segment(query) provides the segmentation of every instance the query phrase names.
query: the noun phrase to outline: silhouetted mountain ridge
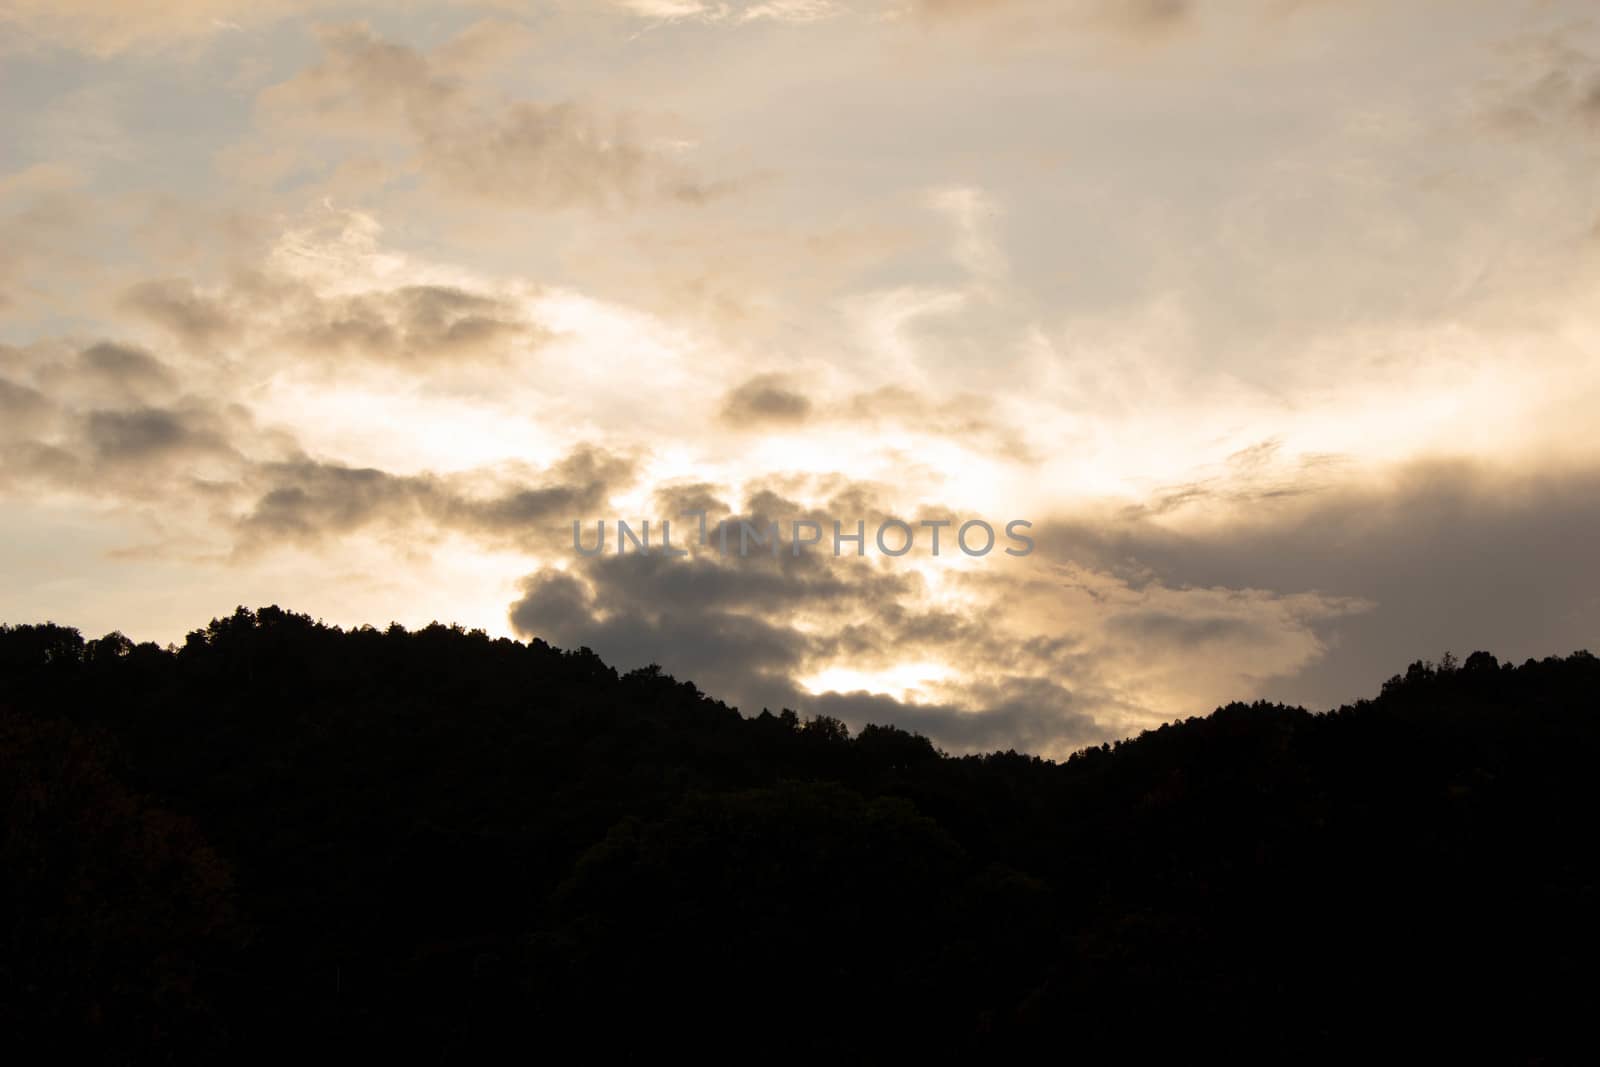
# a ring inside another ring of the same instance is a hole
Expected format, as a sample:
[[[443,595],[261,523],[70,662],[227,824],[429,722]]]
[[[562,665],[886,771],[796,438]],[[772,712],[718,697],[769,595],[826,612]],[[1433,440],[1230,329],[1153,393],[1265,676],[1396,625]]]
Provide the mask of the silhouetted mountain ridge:
[[[1212,1046],[1239,1058],[1330,1059],[1376,1042],[1522,1061],[1558,1057],[1584,1030],[1594,986],[1596,860],[1589,778],[1600,743],[1600,661],[1587,653],[1504,666],[1486,653],[1414,665],[1372,698],[1323,714],[1265,703],[1235,704],[1055,763],[1011,752],[952,758],[912,733],[781,713],[748,717],[653,668],[619,675],[596,656],[445,627],[340,630],[272,607],[216,620],[172,650],[45,625],[0,628],[1,797],[7,809],[0,1022],[38,1048],[79,1046],[129,1062],[321,1054],[459,1060],[510,1048],[531,1055],[587,1040],[594,1056],[688,1047],[709,1055],[872,1062],[1026,1050],[1126,1058]]]

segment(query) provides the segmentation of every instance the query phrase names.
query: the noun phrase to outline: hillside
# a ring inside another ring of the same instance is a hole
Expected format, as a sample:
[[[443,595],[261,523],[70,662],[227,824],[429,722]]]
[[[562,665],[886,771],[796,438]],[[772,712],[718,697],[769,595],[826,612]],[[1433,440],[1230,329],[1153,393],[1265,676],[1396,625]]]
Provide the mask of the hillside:
[[[0,798],[7,826],[0,861],[0,1026],[27,1050],[81,1050],[106,1063],[336,1056],[472,1062],[499,1048],[536,1058],[582,1039],[596,1056],[689,1048],[714,1057],[892,1062],[907,1057],[1032,1051],[1097,1059],[1219,1047],[1235,1058],[1303,1061],[1418,1049],[1522,1063],[1558,1059],[1585,1031],[1595,991],[1597,830],[1590,781],[1600,749],[1600,661],[1587,653],[1504,666],[1486,653],[1413,666],[1370,699],[1323,713],[1241,703],[1055,763],[1013,753],[953,759],[908,732],[765,712],[750,718],[653,669],[620,675],[593,655],[444,628],[343,631],[271,607],[215,621],[172,650],[45,625],[0,628]]]

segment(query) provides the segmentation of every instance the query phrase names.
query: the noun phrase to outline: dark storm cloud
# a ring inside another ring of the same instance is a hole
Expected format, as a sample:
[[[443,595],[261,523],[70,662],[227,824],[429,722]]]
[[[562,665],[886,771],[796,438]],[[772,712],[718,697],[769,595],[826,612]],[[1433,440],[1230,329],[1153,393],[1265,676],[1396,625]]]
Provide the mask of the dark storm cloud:
[[[752,557],[741,559],[699,554],[691,559],[669,559],[661,555],[615,554],[595,558],[585,571],[604,603],[623,603],[656,614],[681,611],[739,610],[781,612],[811,604],[822,604],[835,611],[862,600],[889,600],[914,592],[918,583],[913,574],[881,571],[812,551],[796,556],[785,550],[776,557],[754,555],[758,550],[752,547]]]
[[[515,632],[566,647],[590,647],[623,670],[655,663],[748,712],[789,707],[806,714],[833,714],[856,728],[874,722],[918,730],[944,745],[963,751],[1030,743],[1055,750],[1102,738],[1110,732],[1072,692],[1040,675],[1045,672],[1078,668],[1068,641],[1006,644],[1011,638],[975,616],[914,606],[924,588],[920,575],[825,550],[794,556],[787,549],[775,558],[755,548],[749,558],[723,557],[712,546],[683,559],[629,552],[574,560],[567,571],[548,568],[529,576],[508,614]],[[908,703],[870,693],[809,693],[798,682],[810,672],[839,662],[889,665],[909,658],[938,660],[978,674],[953,689],[960,702]],[[747,503],[746,520],[767,522],[766,503],[804,515],[791,501],[759,489]],[[690,496],[712,496],[711,487],[694,486]],[[688,528],[673,540],[682,545],[693,540]],[[1106,694],[1092,688],[1092,699],[1106,706]]]
[[[1371,611],[1318,623],[1328,643],[1326,654],[1298,675],[1276,685],[1273,695],[1312,706],[1329,706],[1373,689],[1374,681],[1403,670],[1411,660],[1484,649],[1512,659],[1567,649],[1574,633],[1600,636],[1600,575],[1595,546],[1600,543],[1600,471],[1546,472],[1517,477],[1466,462],[1411,465],[1389,486],[1332,490],[1237,516],[1204,532],[1183,534],[1140,517],[1104,523],[1041,523],[1040,550],[1121,575],[1135,587],[1156,580],[1175,586],[1310,591],[1371,601]],[[1129,615],[1113,625],[1161,630],[1163,636],[1192,641],[1226,637],[1203,618],[1174,621]],[[1217,619],[1223,631],[1242,624]]]
[[[810,640],[781,613],[738,612],[719,608],[704,592],[739,580],[739,571],[712,575],[723,568],[711,562],[632,557],[640,562],[624,567],[597,567],[598,580],[591,584],[571,574],[553,570],[540,571],[525,580],[523,597],[512,605],[509,615],[514,630],[527,637],[537,636],[563,647],[590,647],[623,669],[656,662],[718,696],[748,706],[790,692],[789,674],[801,666],[809,652]],[[699,571],[680,581],[656,579],[640,594],[618,582],[624,572],[636,574],[660,567]],[[686,587],[702,595],[680,605],[660,599],[661,590]]]
[[[833,639],[826,633],[841,620],[867,617],[920,590],[920,579],[911,573],[880,570],[865,560],[832,557],[830,551],[794,554],[787,547],[776,556],[753,544],[748,558],[738,558],[738,528],[742,519],[759,528],[772,520],[753,507],[748,514],[727,517],[731,556],[719,555],[713,524],[708,547],[695,546],[696,525],[674,526],[674,545],[695,548],[691,557],[613,553],[576,561],[573,571],[545,570],[530,576],[509,615],[515,631],[566,646],[586,645],[624,668],[656,662],[717,696],[751,710],[797,699],[793,678],[813,657],[830,652]],[[824,621],[821,632],[809,632],[802,619]]]

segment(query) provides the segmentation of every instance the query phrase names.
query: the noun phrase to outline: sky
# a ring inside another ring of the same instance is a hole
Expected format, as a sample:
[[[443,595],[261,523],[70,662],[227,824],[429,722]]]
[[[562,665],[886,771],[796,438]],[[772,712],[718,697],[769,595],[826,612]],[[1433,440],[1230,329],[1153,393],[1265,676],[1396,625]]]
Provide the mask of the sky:
[[[1240,700],[1273,699],[1323,710],[1368,695],[1413,661],[1483,649],[1515,661],[1595,647],[1600,630],[1600,170],[1600,26],[1582,0],[644,0],[322,3],[317,0],[0,0],[0,621],[57,623],[166,643],[241,605],[278,604],[343,626],[444,623],[596,651],[621,670],[654,663],[749,713],[781,707],[920,730],[950,752],[1014,748],[1055,756]],[[782,531],[778,555],[700,546],[695,514]],[[669,522],[687,557],[616,551],[616,520]],[[955,529],[979,519],[998,532],[988,555],[952,549]],[[873,533],[892,518],[911,524],[911,551],[880,552]],[[605,521],[608,552],[576,553],[572,527]],[[826,531],[821,550],[789,550],[796,519]],[[832,554],[833,523],[867,541]]]

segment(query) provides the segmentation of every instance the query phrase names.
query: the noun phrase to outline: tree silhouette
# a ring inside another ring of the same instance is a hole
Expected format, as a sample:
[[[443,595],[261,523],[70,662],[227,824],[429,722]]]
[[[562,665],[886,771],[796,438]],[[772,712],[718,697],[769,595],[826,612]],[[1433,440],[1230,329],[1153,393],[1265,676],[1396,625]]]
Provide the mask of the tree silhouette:
[[[0,1008],[9,1050],[125,1061],[274,1060],[306,1054],[429,1061],[551,1054],[585,1041],[594,1056],[702,1055],[867,1062],[1048,1053],[1098,1061],[1224,1052],[1232,1059],[1337,1060],[1379,1048],[1419,1056],[1564,1061],[1586,1040],[1597,923],[1592,770],[1600,753],[1600,661],[1588,653],[1508,665],[1486,652],[1413,664],[1372,698],[1321,714],[1266,703],[1238,704],[1053,762],[1013,752],[951,758],[914,733],[783,711],[747,717],[655,667],[619,674],[594,655],[444,626],[342,630],[272,606],[215,620],[170,649],[48,625],[0,627],[0,792],[7,813],[0,877]]]

